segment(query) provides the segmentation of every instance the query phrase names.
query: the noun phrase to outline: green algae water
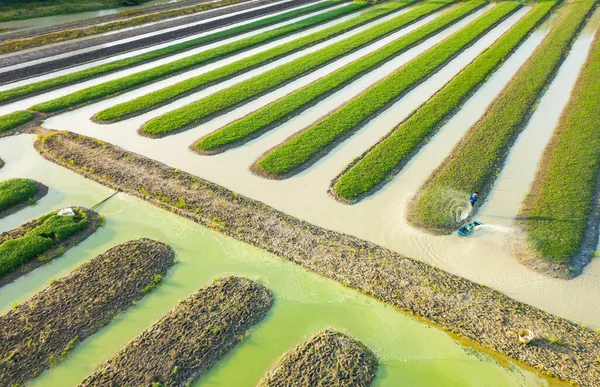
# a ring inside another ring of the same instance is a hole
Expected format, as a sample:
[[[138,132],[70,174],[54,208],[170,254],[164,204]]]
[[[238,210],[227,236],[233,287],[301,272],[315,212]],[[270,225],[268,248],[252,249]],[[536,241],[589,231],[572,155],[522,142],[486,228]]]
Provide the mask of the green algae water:
[[[44,287],[53,279],[67,274],[77,266],[113,246],[131,239],[149,237],[169,244],[176,252],[178,261],[160,286],[96,334],[80,343],[66,358],[31,382],[32,386],[75,386],[98,366],[187,296],[221,276],[232,274],[246,277],[259,282],[271,289],[275,296],[275,304],[265,320],[254,328],[235,349],[193,386],[251,386],[256,384],[277,358],[286,351],[315,333],[326,328],[338,329],[365,343],[378,355],[380,363],[375,386],[482,386],[546,386],[546,381],[515,365],[505,368],[489,355],[462,346],[441,330],[424,324],[386,305],[266,252],[232,239],[124,194],[119,194],[98,209],[106,219],[106,224],[93,235],[61,257],[0,289],[0,314],[6,313],[17,303],[22,302]],[[0,180],[17,176],[35,179],[51,187],[48,195],[36,204],[0,221],[0,231],[5,231],[54,209],[72,205],[92,206],[110,195],[112,191],[43,159],[32,147],[34,137],[29,135],[0,139],[0,157],[7,163],[0,171]]]

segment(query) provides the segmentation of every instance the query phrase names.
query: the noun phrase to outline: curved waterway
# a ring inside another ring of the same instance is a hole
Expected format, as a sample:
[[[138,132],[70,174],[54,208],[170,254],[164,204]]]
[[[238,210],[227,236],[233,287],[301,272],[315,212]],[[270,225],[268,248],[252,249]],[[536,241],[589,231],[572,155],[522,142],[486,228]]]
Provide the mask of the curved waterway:
[[[491,356],[460,345],[444,332],[405,315],[384,304],[252,246],[236,241],[137,199],[120,194],[99,208],[99,212],[106,217],[106,224],[93,235],[61,257],[0,289],[0,314],[6,313],[14,304],[25,300],[47,285],[53,279],[65,275],[81,264],[115,245],[134,238],[149,237],[168,243],[176,250],[178,262],[159,287],[102,330],[83,342],[59,364],[32,381],[31,386],[74,386],[98,366],[174,306],[179,301],[216,278],[226,275],[239,275],[261,282],[275,293],[275,305],[265,320],[256,326],[238,347],[194,386],[250,386],[255,384],[281,354],[314,333],[327,328],[339,329],[362,341],[378,354],[380,365],[375,383],[379,386],[395,386],[399,384],[415,386],[546,386],[547,382],[530,372],[510,363],[502,365]],[[110,190],[45,160],[35,152],[32,145],[35,137],[30,134],[0,139],[0,155],[7,165],[0,170],[0,180],[18,176],[35,179],[51,187],[48,195],[37,204],[0,221],[0,231],[5,231],[54,209],[71,205],[91,206],[111,194]]]

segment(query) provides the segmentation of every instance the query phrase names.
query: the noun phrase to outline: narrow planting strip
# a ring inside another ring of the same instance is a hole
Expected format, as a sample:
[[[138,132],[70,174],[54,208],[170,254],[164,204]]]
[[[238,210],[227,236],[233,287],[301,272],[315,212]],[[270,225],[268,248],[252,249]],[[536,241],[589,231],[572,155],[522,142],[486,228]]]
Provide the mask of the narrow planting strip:
[[[55,132],[36,142],[35,146],[45,158],[110,187],[121,190],[239,240],[267,250],[315,272],[379,299],[401,310],[411,313],[452,332],[546,372],[581,385],[600,385],[600,338],[597,333],[523,303],[511,299],[499,292],[399,254],[364,240],[319,227],[285,214],[266,205],[230,191],[222,187],[142,156],[85,136],[64,132]],[[538,338],[526,347],[519,342],[517,332],[521,328],[531,329]],[[556,345],[549,337],[561,337],[565,345]]]
[[[484,15],[375,84],[336,110],[305,129],[295,134],[281,144],[268,151],[252,165],[251,170],[260,176],[277,179],[285,178],[306,168],[323,156],[379,113],[393,104],[406,93],[429,77],[522,6],[515,2],[505,2],[498,5]]]
[[[276,29],[233,42],[156,67],[109,81],[33,106],[31,110],[47,113],[53,113],[121,93],[154,81],[168,77],[235,54],[266,43],[273,40],[321,23],[332,20],[351,12],[364,8],[364,4],[353,4],[305,19]]]
[[[36,202],[47,194],[48,188],[44,185],[38,182],[29,179],[17,178],[13,178],[0,182],[0,219],[18,211],[23,208]]]
[[[597,4],[597,0],[583,0],[571,3],[554,27],[496,99],[491,104],[482,118],[471,127],[447,157],[429,177],[409,204],[407,215],[410,223],[433,233],[448,233],[456,229],[462,223],[449,210],[449,201],[453,200],[457,192],[462,192],[467,198],[470,192],[479,191],[482,198],[471,213],[475,213],[489,191],[501,169],[513,143],[528,121],[542,95],[554,77],[560,65],[568,53],[574,40]]]
[[[568,278],[579,274],[594,256],[598,243],[598,223],[600,216],[599,201],[600,193],[600,109],[598,105],[600,101],[600,30],[598,30],[590,52],[577,81],[567,105],[548,145],[545,150],[529,192],[517,217],[517,223],[526,233],[525,241],[513,238],[513,250],[520,259],[536,269],[558,276]]]
[[[141,134],[152,137],[160,137],[184,130],[216,114],[233,108],[251,99],[255,98],[321,67],[382,38],[433,12],[441,7],[451,3],[446,1],[436,4],[435,2],[423,4],[412,11],[388,21],[372,27],[367,30],[292,61],[249,79],[217,92],[191,104],[164,114],[145,123],[140,129]]]
[[[481,2],[470,2],[441,16],[422,27],[351,63],[314,82],[291,93],[242,118],[207,135],[196,142],[192,149],[201,154],[216,154],[249,141],[293,117],[367,72],[371,71],[426,39],[448,27],[485,4]]]
[[[244,278],[229,277],[215,281],[210,287],[203,288],[183,301],[148,329],[123,348],[120,352],[83,381],[79,386],[189,386],[195,380],[204,374],[231,350],[244,336],[251,327],[263,320],[273,303],[273,296],[266,287]]]
[[[373,9],[369,12],[350,20],[281,45],[274,48],[240,60],[196,77],[184,80],[178,83],[123,103],[113,106],[98,113],[93,117],[94,121],[105,123],[112,122],[138,115],[181,98],[208,86],[248,71],[254,68],[291,54],[331,38],[374,19],[378,15],[385,15],[392,9],[400,9],[409,4],[410,0],[405,2],[389,2],[385,7]],[[423,9],[418,7],[415,11],[407,13],[412,20],[415,16],[414,12],[418,13]]]
[[[48,61],[0,73],[0,83],[5,84],[31,77],[40,75],[121,54],[127,52],[168,42],[195,34],[203,33],[241,21],[246,21],[254,17],[261,16],[291,8],[301,6],[315,0],[303,0],[297,4],[292,2],[279,4],[273,6],[210,21],[175,30],[149,36],[122,43],[108,44],[117,38],[111,35],[102,36],[93,40],[78,41],[67,45],[50,47],[45,49],[10,57],[10,62],[21,62],[20,58],[28,60],[43,58],[93,46],[98,46],[95,50]],[[151,59],[157,58],[157,55],[165,56],[181,52],[243,33],[251,31],[313,12],[340,5],[341,1],[332,0],[293,10],[280,15],[277,15],[180,43],[164,48],[117,61],[130,67],[134,64],[139,64],[142,58],[145,62]],[[99,66],[103,68],[110,68],[116,65],[112,63]],[[122,35],[132,35],[135,31],[129,30]],[[0,64],[7,61],[0,60]]]
[[[103,221],[96,212],[80,207],[74,207],[75,216],[58,216],[56,211],[24,224],[17,228],[0,235],[0,287],[9,283],[38,267],[62,255],[66,250],[82,241],[95,232]]]
[[[0,379],[3,385],[9,386],[20,385],[59,361],[80,342],[109,323],[115,315],[126,310],[160,282],[174,261],[174,252],[166,245],[146,238],[122,244],[113,248],[84,264],[70,274],[58,280],[0,318]]]
[[[317,334],[288,352],[279,360],[258,384],[259,387],[291,386],[316,386],[327,385],[331,386],[364,387],[371,386],[378,366],[378,361],[374,353],[363,344],[339,332],[327,330]]]
[[[101,65],[64,75],[10,89],[0,92],[0,103],[10,102],[28,97],[74,83],[92,79],[96,77],[185,51],[238,34],[246,32],[245,25],[243,25],[166,47]],[[287,35],[299,29],[304,29],[358,10],[365,7],[350,5],[338,10],[319,15],[261,34],[199,53],[158,67],[160,71],[151,71],[152,69],[134,74],[137,78],[142,76],[139,82],[146,82],[174,75],[179,72],[194,68],[207,62],[216,60],[223,56],[230,55],[239,50],[245,50],[270,41],[278,37]],[[285,14],[268,18],[272,22],[280,21],[280,17],[285,18]],[[123,81],[127,77],[122,77],[115,81]],[[109,80],[108,85],[114,85]],[[74,94],[79,95],[81,91]]]
[[[417,109],[407,118],[376,144],[347,166],[342,173],[332,181],[330,192],[336,199],[346,203],[352,203],[382,187],[396,175],[406,163],[439,129],[479,88],[521,44],[551,12],[555,8],[556,2],[544,2],[539,4],[489,48],[480,55],[424,104]]]
[[[1,116],[0,117],[0,133],[7,132],[31,121],[35,118],[35,115],[31,112],[20,110]]]

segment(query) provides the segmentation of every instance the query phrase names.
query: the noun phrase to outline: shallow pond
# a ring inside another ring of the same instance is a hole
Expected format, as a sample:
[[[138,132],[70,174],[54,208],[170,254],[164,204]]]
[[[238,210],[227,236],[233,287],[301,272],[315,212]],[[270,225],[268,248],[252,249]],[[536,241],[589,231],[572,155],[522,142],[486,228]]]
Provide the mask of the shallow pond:
[[[119,194],[101,207],[98,211],[106,217],[106,225],[85,241],[59,258],[0,290],[0,314],[6,313],[14,304],[25,300],[47,285],[52,279],[67,274],[79,264],[117,244],[134,238],[149,237],[168,243],[175,249],[179,261],[166,277],[164,283],[108,326],[82,343],[62,362],[33,381],[34,386],[74,386],[95,368],[189,294],[223,275],[239,275],[261,282],[274,292],[276,301],[267,318],[253,329],[243,342],[196,385],[249,386],[255,384],[281,354],[314,333],[327,328],[339,329],[362,341],[376,352],[381,362],[375,385],[450,386],[545,386],[547,382],[510,363],[506,369],[489,355],[461,346],[441,330],[421,323],[373,299],[309,272],[291,263],[258,249],[229,238],[134,198]],[[0,171],[0,180],[16,176],[33,178],[49,186],[49,194],[35,205],[0,221],[0,231],[5,231],[54,209],[71,205],[91,206],[111,194],[110,190],[45,160],[32,147],[34,135],[21,135],[0,140],[0,155],[7,163]]]

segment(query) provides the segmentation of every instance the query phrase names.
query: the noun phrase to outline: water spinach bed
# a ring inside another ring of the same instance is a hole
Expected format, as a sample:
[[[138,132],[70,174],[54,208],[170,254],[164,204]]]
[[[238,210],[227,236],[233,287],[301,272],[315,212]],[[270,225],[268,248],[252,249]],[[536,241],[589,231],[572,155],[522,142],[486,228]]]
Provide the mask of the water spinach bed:
[[[597,333],[523,303],[511,299],[499,292],[399,254],[367,241],[312,225],[212,183],[172,168],[147,158],[91,138],[66,132],[54,132],[37,140],[35,146],[45,158],[105,185],[133,195],[241,241],[252,244],[359,291],[372,296],[397,308],[505,355],[524,362],[551,375],[583,385],[600,384],[600,344]],[[517,330],[527,328],[535,332],[537,339],[526,347],[518,341]],[[561,338],[560,344],[556,343],[555,337]]]
[[[368,55],[345,66],[320,79],[281,98],[252,113],[205,136],[199,140],[192,146],[192,150],[202,154],[216,154],[251,140],[298,114],[367,72],[372,71],[389,60],[397,56],[431,36],[447,28],[485,4],[486,3],[473,1],[466,4],[437,18],[433,21],[403,36]],[[413,12],[425,9],[429,6],[435,7],[436,3],[424,5]],[[412,12],[408,12],[405,17],[412,19]]]
[[[94,258],[69,274],[53,283],[22,304],[0,317],[0,380],[7,386],[21,385],[61,359],[81,341],[109,323],[115,315],[126,310],[136,301],[140,299],[157,284],[174,262],[174,253],[167,245],[147,239],[141,239],[119,245]]]
[[[116,44],[108,44],[118,39],[113,36],[102,36],[93,40],[80,41],[58,47],[54,46],[36,51],[34,55],[28,52],[10,57],[10,61],[3,61],[4,66],[61,54],[93,46],[100,46],[98,49],[11,70],[0,74],[0,84],[10,83],[17,79],[23,79],[40,75],[121,54],[126,52],[164,43],[191,35],[205,32],[277,11],[285,4],[287,9],[291,5],[286,3],[214,20],[179,29]],[[181,42],[172,44],[165,47],[71,73],[0,92],[0,103],[18,99],[79,81],[93,78],[161,58],[180,53],[258,29],[262,28],[313,12],[340,5],[340,1],[326,1],[255,21]],[[121,35],[130,35],[134,32],[129,32]],[[125,39],[129,36],[124,36],[120,39]],[[144,35],[141,31],[138,35]]]
[[[267,288],[255,282],[240,277],[228,277],[216,281],[208,287],[202,289],[187,298],[126,346],[116,355],[82,382],[79,386],[181,386],[188,385],[205,373],[230,351],[244,336],[251,327],[263,320],[273,303],[273,295]]]
[[[597,205],[600,186],[598,174],[600,169],[600,138],[599,134],[600,110],[597,105],[600,100],[600,29],[596,34],[591,50],[551,139],[543,154],[536,175],[517,218],[517,224],[526,231],[526,245],[519,240],[513,240],[513,250],[520,259],[535,268],[562,277],[568,278],[581,273],[582,269],[593,258],[598,242],[597,226],[599,217]]]
[[[74,216],[59,216],[56,212],[52,212],[24,224],[0,235],[0,287],[9,283],[23,275],[61,255],[72,246],[76,245],[95,232],[103,221],[95,211],[79,207],[74,207]]]
[[[328,21],[333,20],[350,11],[355,11],[363,6],[359,5],[358,7],[352,6],[344,7],[311,17],[292,24],[236,41],[153,68],[99,84],[49,101],[34,105],[30,110],[46,113],[55,113],[70,108],[121,93],[154,81],[175,75],[181,72],[192,69],[204,64],[221,59],[268,42],[276,38]]]
[[[46,195],[49,189],[44,185],[38,182],[28,179],[14,178],[0,182],[0,219],[1,219],[29,205],[33,204]]]
[[[97,122],[105,123],[112,122],[138,115],[183,97],[215,83],[239,75],[252,69],[314,45],[384,16],[404,8],[412,2],[409,1],[398,1],[387,3],[383,6],[374,8],[357,17],[303,37],[218,68],[196,77],[190,78],[175,84],[123,103],[114,106],[97,113],[93,118]],[[414,10],[406,15],[413,15]]]
[[[305,129],[295,134],[281,144],[268,151],[251,166],[253,172],[264,177],[278,179],[287,177],[309,166],[375,116],[395,102],[407,92],[421,83],[522,6],[515,2],[506,2],[498,5],[487,13],[429,50],[406,64],[341,107]]]
[[[543,93],[554,77],[576,37],[598,2],[594,0],[584,0],[570,4],[554,27],[500,94],[491,104],[482,118],[471,127],[447,157],[428,178],[409,204],[407,215],[410,223],[433,233],[449,233],[460,227],[460,222],[448,209],[448,192],[462,192],[467,193],[479,191],[484,199],[501,169],[512,145],[526,124]],[[480,200],[472,213],[473,215],[484,200]]]
[[[8,53],[25,49],[58,42],[90,36],[139,25],[146,23],[156,22],[165,19],[213,9],[248,1],[249,0],[223,0],[218,2],[205,2],[192,7],[185,7],[185,8],[153,13],[124,20],[107,23],[85,28],[73,29],[51,33],[26,39],[18,39],[5,41],[0,44],[0,53]]]
[[[0,117],[0,134],[8,132],[21,126],[31,121],[35,118],[35,114],[28,111],[20,110],[1,116]]]
[[[480,55],[439,91],[382,139],[344,169],[341,174],[332,181],[330,192],[336,199],[346,203],[352,203],[386,184],[428,140],[460,107],[466,100],[472,96],[491,75],[521,44],[550,13],[554,8],[557,2],[544,2],[539,4],[489,48]]]
[[[288,352],[280,359],[258,384],[259,387],[276,386],[308,386],[325,385],[366,387],[371,386],[377,369],[378,363],[376,355],[363,344],[339,332],[327,330],[317,334]]]
[[[157,117],[143,124],[139,131],[143,135],[151,137],[160,137],[182,131],[210,117],[235,107],[251,99],[256,98],[278,87],[294,80],[329,63],[377,41],[421,18],[441,7],[440,5],[425,4],[413,11],[372,27],[361,33],[347,38],[244,81],[212,94],[205,98]],[[421,7],[430,12],[420,12]],[[444,1],[442,5],[447,5]]]

